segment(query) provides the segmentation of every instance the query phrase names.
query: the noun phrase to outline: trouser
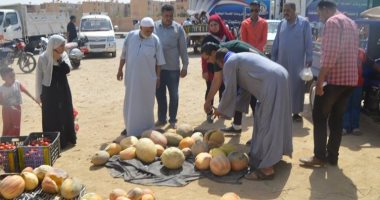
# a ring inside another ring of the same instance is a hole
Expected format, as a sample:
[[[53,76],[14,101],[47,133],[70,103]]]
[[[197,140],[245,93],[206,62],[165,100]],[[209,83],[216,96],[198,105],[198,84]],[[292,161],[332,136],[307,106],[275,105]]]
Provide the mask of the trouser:
[[[180,71],[178,70],[161,70],[160,77],[160,84],[159,88],[157,88],[156,92],[156,96],[158,107],[158,121],[162,122],[166,122],[168,106],[167,105],[166,88],[168,88],[169,94],[169,123],[176,123],[177,121],[176,117],[177,115],[179,98],[178,91],[180,75]]]
[[[21,114],[21,106],[19,105],[17,106],[3,106],[2,110],[3,126],[3,136],[20,136],[20,132]]]
[[[359,128],[360,112],[361,108],[362,92],[362,87],[356,87],[353,92],[349,98],[347,105],[346,111],[345,111],[343,119],[343,128],[347,130],[348,132],[352,132],[354,128],[355,129]]]
[[[347,101],[352,92],[355,87],[347,86],[326,85],[324,88],[324,95],[320,96],[315,96],[314,106],[313,108],[312,115],[314,126],[314,153],[315,157],[322,160],[326,160],[326,155],[329,162],[337,162],[339,153],[339,149],[342,135],[343,117],[347,104]],[[329,137],[327,142],[327,120],[330,131]]]
[[[205,99],[206,99],[211,87],[212,81],[213,80],[210,80],[206,81],[206,86],[207,86],[205,95]],[[219,89],[219,101],[221,100],[223,92],[225,88],[224,84],[222,83],[221,87]],[[212,98],[211,104],[213,105],[213,101],[214,101]]]
[[[238,111],[235,111],[233,123],[233,125],[237,125],[238,126],[242,124],[242,112]],[[256,112],[255,111],[255,109],[257,101],[256,97],[252,95],[250,101],[250,106],[252,110],[252,113]]]

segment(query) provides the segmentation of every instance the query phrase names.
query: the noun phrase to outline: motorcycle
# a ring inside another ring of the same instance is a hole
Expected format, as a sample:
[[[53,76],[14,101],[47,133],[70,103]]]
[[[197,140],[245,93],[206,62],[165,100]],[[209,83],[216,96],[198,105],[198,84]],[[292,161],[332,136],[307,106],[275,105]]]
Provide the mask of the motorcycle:
[[[88,49],[85,47],[85,43],[89,41],[88,40],[87,37],[84,37],[74,41],[75,42],[66,43],[65,48],[67,54],[68,54],[72,68],[74,69],[78,69],[80,65],[80,63],[86,53],[88,53]],[[48,38],[42,37],[40,39],[40,52],[42,52],[46,50],[48,42]]]
[[[3,44],[0,48],[0,67],[8,67],[8,66],[13,64],[15,59],[18,58],[17,63],[21,71],[25,73],[29,73],[33,71],[35,69],[36,65],[36,60],[33,55],[32,53],[28,52],[25,51],[25,47],[26,45],[23,40],[19,39],[16,39],[9,42]]]

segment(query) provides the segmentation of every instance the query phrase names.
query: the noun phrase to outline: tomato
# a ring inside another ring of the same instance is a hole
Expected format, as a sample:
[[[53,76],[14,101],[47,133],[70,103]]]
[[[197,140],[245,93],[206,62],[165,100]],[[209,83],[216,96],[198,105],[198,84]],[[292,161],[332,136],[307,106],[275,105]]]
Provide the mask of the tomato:
[[[6,148],[4,146],[0,146],[0,150],[4,150]]]

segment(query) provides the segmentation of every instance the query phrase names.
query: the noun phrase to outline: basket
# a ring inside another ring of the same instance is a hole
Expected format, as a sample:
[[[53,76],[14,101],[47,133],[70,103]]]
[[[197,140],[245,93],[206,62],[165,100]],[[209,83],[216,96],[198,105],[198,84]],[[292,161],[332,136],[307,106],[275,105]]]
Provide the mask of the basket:
[[[18,146],[19,165],[21,170],[26,167],[30,167],[35,168],[41,165],[52,165],[58,158],[60,154],[60,132],[35,132],[31,133],[25,141],[23,146]],[[52,142],[46,146],[31,146],[32,141],[40,139],[41,138],[47,138]]]
[[[16,149],[8,150],[9,149],[0,150],[0,168],[3,168],[5,172],[10,173],[14,172],[18,172],[19,170],[17,147],[23,145],[23,142],[26,140],[27,136],[13,136],[15,137],[9,136],[3,136],[5,137],[0,137],[0,143],[10,143],[16,145]]]

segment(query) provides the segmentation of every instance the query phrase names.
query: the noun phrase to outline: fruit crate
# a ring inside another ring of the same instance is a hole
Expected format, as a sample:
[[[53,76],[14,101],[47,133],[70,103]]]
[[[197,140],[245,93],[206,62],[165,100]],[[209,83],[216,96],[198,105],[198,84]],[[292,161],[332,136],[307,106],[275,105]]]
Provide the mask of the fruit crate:
[[[27,136],[3,136],[5,137],[0,137],[0,143],[9,144],[15,145],[17,147],[14,149],[0,149],[0,168],[3,168],[4,171],[8,173],[18,172],[19,170],[19,163],[17,149],[18,146],[22,146],[24,141],[27,139]]]
[[[18,147],[19,165],[21,170],[27,167],[31,167],[35,168],[41,165],[52,165],[58,158],[60,154],[60,132],[35,132],[30,134],[24,142],[23,146]],[[49,144],[45,144],[45,146],[37,144],[32,143],[37,141],[40,142],[44,139],[50,141]]]

